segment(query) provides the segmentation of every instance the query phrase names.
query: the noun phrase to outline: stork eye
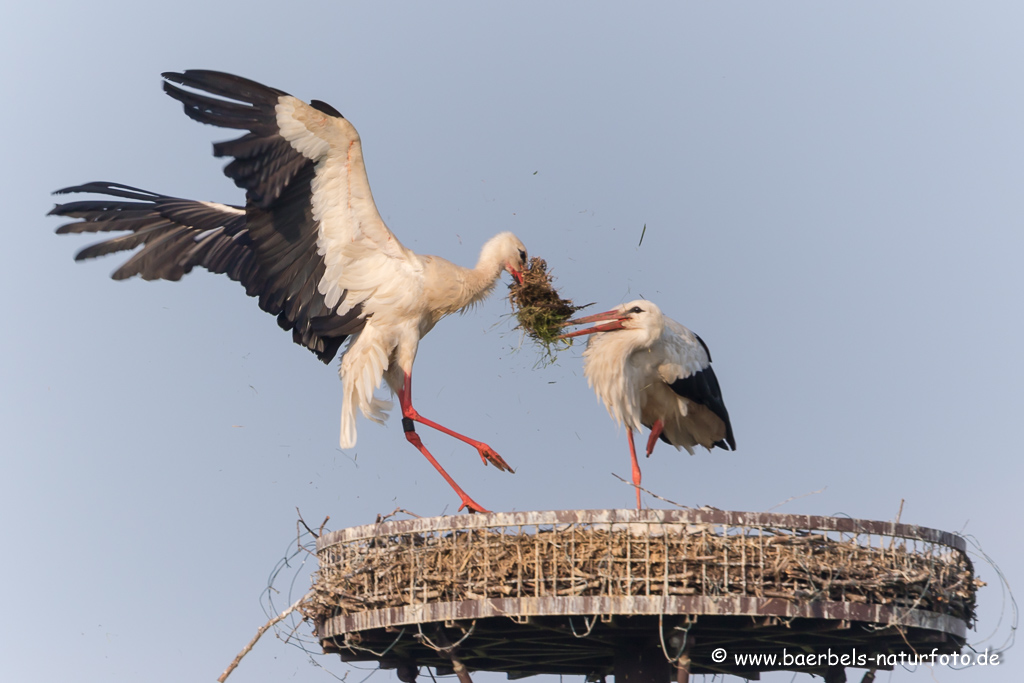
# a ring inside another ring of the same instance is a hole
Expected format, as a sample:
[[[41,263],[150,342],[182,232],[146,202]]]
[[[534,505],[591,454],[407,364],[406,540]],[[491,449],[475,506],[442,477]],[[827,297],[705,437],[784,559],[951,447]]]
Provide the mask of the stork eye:
[[[525,250],[520,249],[519,252],[519,256],[522,262],[525,263],[526,261],[527,255],[525,251]]]
[[[641,313],[644,311],[638,306],[636,306],[629,310],[630,313],[634,313],[636,314]]]

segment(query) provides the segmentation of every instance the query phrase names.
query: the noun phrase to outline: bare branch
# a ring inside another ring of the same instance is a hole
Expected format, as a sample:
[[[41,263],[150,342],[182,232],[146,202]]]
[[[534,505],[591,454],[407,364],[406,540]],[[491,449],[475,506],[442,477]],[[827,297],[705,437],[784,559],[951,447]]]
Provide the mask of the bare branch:
[[[258,630],[255,636],[242,650],[218,679],[218,683],[223,683],[238,665],[243,657],[249,653],[265,632],[275,624],[288,617],[291,613],[297,609],[307,600],[313,596],[312,592],[305,595],[277,616],[272,618]]]
[[[298,520],[297,525],[301,523],[302,526],[315,538],[319,538],[319,535],[310,528],[303,518],[300,511],[296,505],[296,511],[298,516]]]

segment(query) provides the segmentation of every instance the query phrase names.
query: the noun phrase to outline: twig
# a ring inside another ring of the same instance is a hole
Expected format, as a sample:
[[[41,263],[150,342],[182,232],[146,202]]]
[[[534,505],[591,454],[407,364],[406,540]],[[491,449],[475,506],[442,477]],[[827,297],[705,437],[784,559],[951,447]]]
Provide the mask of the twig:
[[[319,533],[313,531],[304,520],[298,507],[295,508],[298,516],[298,520],[296,524],[297,536],[296,540],[298,549],[306,552],[311,555],[316,555],[302,544],[302,535],[299,531],[299,523],[316,539],[319,539],[323,532],[324,527],[329,519],[329,516],[326,517],[320,527]]]
[[[690,507],[670,500],[654,493],[643,487],[626,480],[615,473],[610,473],[616,478],[630,486],[637,488],[651,496],[675,506],[682,509],[690,509]]]
[[[297,527],[300,523],[310,534],[314,536],[314,538],[319,538],[318,534],[312,530],[304,520],[298,507],[296,505],[296,511],[298,516]]]
[[[248,654],[266,631],[275,624],[286,618],[294,611],[300,607],[305,601],[313,596],[313,591],[305,595],[288,608],[278,615],[271,619],[258,630],[255,636],[241,651],[218,679],[218,683],[223,683],[238,665],[243,657]]]
[[[807,493],[801,495],[793,496],[765,510],[765,512],[768,512],[784,505],[794,500],[812,495],[818,494],[824,492],[827,488],[827,486],[818,490]]]
[[[906,499],[901,499],[899,509],[897,515],[895,519],[894,525],[899,525],[905,500]],[[889,549],[892,550],[896,539],[895,535],[890,539]]]
[[[418,519],[422,519],[422,516],[418,515],[400,507],[396,507],[392,512],[386,515],[377,514],[377,518],[375,523],[381,523],[393,517],[399,513],[403,513]]]

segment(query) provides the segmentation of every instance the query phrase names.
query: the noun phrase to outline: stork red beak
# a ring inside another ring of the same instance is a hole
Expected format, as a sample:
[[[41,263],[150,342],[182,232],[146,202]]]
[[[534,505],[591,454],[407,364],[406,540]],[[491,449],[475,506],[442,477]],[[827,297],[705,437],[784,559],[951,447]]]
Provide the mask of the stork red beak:
[[[601,332],[624,329],[623,321],[628,319],[628,316],[623,316],[617,309],[605,312],[563,322],[563,326],[606,321],[611,321],[604,324],[597,325],[593,327],[559,335],[556,339],[563,339]]]
[[[508,271],[519,285],[522,285],[524,282],[524,277],[522,271],[517,270],[513,268],[509,267]]]

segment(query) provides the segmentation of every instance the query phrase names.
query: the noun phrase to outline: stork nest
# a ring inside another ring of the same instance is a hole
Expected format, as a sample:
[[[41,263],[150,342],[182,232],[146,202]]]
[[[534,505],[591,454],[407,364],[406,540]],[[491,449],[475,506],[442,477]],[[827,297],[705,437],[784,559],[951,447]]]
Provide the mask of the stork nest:
[[[641,535],[628,528],[560,528],[515,533],[492,529],[415,533],[327,547],[319,552],[320,567],[310,599],[302,607],[307,616],[317,620],[374,610],[418,604],[499,598],[562,596],[743,596],[784,599],[797,602],[822,600],[893,606],[948,614],[971,625],[975,620],[976,592],[984,583],[975,576],[972,564],[965,553],[943,546],[903,540],[877,545],[823,533],[797,533],[763,529],[724,535],[705,525],[692,525],[680,532]]]
[[[547,362],[552,362],[559,347],[564,348],[570,346],[572,342],[556,339],[563,331],[563,323],[570,319],[577,311],[586,307],[573,304],[572,300],[562,298],[554,288],[552,275],[548,272],[546,261],[538,257],[533,257],[523,275],[523,283],[514,282],[510,287],[509,299],[518,321],[517,329],[521,329],[540,346]]]

